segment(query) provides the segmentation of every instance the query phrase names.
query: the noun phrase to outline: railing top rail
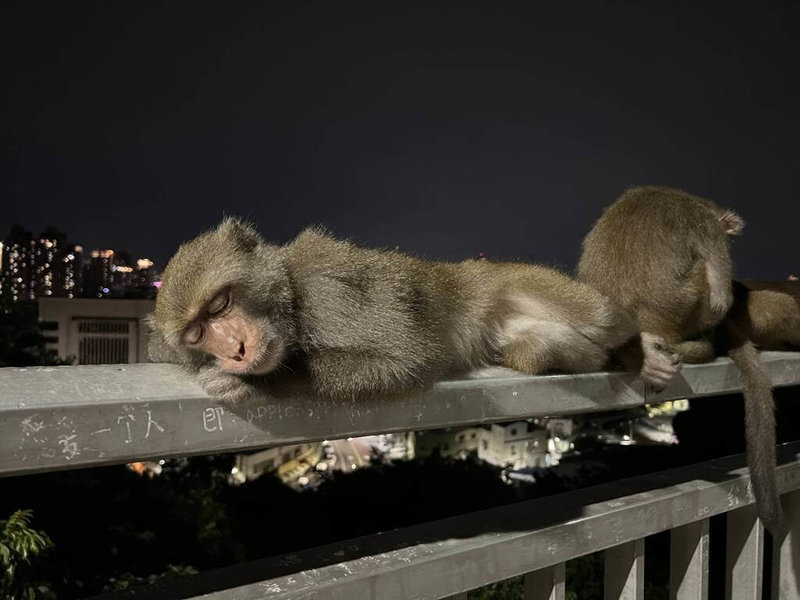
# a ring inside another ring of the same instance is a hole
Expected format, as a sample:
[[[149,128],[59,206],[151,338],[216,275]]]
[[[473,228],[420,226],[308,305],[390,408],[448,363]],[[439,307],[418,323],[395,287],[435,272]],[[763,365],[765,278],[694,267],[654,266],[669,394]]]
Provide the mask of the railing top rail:
[[[248,450],[262,447],[387,432],[463,426],[526,418],[628,408],[651,402],[724,393],[740,390],[738,369],[726,358],[712,363],[686,366],[665,392],[648,396],[640,380],[628,373],[601,373],[531,377],[500,369],[489,369],[460,379],[441,382],[420,394],[399,398],[378,398],[365,402],[335,403],[304,395],[282,398],[259,398],[233,406],[222,406],[207,395],[192,377],[174,365],[156,364],[110,365],[0,369],[0,474],[16,474],[193,454]],[[775,386],[800,384],[800,352],[769,352],[762,355]]]
[[[94,600],[115,600],[125,598],[156,600],[191,598],[210,600],[254,600],[266,597],[277,600],[368,598],[392,599],[446,597],[481,586],[744,507],[754,503],[743,455],[737,455],[477,512],[251,562],[120,593],[105,594]],[[780,447],[778,474],[779,492],[784,493],[800,488],[799,442]]]

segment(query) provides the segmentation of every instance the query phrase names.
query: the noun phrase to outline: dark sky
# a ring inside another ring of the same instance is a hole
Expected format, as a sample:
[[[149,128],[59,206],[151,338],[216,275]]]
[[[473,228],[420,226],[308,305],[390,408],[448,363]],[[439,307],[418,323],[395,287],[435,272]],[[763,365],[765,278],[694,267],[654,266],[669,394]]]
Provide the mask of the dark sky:
[[[628,185],[656,183],[681,187],[739,211],[749,223],[733,250],[739,276],[781,277],[800,270],[797,235],[800,207],[800,5],[796,2],[609,2],[591,1],[513,2],[498,1],[420,2],[37,2],[1,3],[0,236],[16,221],[38,230],[50,223],[68,232],[73,241],[151,256],[162,265],[179,243],[232,213],[254,219],[268,238],[284,242],[308,224],[323,223],[339,234],[369,245],[394,246],[429,257],[459,259],[483,251],[491,257],[524,258],[573,269],[581,240],[601,210]]]

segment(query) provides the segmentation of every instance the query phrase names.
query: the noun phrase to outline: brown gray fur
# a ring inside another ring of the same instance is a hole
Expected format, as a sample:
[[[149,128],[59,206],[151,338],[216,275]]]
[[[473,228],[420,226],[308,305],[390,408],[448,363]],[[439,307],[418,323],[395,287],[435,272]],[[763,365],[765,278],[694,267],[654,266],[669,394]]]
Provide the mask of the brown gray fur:
[[[746,280],[734,282],[734,300],[730,315],[741,332],[761,350],[800,350],[800,281],[766,281]]]
[[[184,345],[181,336],[208,298],[227,287],[238,304],[286,349],[285,367],[306,373],[318,394],[337,400],[398,393],[420,387],[449,374],[495,363],[528,373],[598,371],[608,364],[616,348],[637,344],[638,334],[631,317],[598,291],[552,269],[530,265],[467,261],[457,264],[430,262],[392,251],[364,249],[336,239],[319,229],[307,229],[285,246],[268,245],[250,226],[229,217],[220,226],[181,246],[165,270],[151,325],[153,332],[149,349],[151,361],[182,363],[199,372],[200,380],[209,392],[228,402],[248,397],[258,381],[281,376],[281,367],[260,377],[235,375],[220,369],[213,358]],[[645,376],[661,381],[676,361],[655,340],[638,366]]]
[[[740,369],[745,400],[747,451],[754,491],[762,520],[774,533],[781,519],[775,477],[775,440],[774,411],[770,382],[754,345],[733,319],[725,318],[733,303],[732,269],[730,255],[730,237],[741,232],[744,222],[733,212],[722,208],[710,201],[679,190],[662,187],[640,187],[627,190],[616,202],[607,208],[583,242],[583,251],[578,268],[578,277],[618,302],[634,315],[643,336],[650,333],[663,337],[684,362],[704,362],[714,358],[714,340]]]

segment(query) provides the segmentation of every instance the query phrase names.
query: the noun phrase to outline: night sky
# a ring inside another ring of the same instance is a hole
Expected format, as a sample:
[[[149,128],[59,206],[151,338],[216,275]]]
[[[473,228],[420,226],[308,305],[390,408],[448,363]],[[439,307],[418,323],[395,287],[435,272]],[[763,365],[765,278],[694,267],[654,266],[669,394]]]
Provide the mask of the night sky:
[[[796,2],[504,2],[368,2],[3,2],[0,11],[2,90],[0,94],[0,237],[17,221],[36,231],[51,223],[88,247],[109,247],[156,259],[162,267],[177,245],[231,213],[253,219],[267,238],[285,242],[310,223],[319,223],[362,244],[400,248],[432,258],[462,259],[483,250],[489,257],[530,259],[572,270],[578,257],[580,241],[604,207],[628,185],[656,183],[681,187],[739,211],[749,224],[733,248],[738,275],[769,278],[800,271],[797,235],[800,213],[800,5]]]

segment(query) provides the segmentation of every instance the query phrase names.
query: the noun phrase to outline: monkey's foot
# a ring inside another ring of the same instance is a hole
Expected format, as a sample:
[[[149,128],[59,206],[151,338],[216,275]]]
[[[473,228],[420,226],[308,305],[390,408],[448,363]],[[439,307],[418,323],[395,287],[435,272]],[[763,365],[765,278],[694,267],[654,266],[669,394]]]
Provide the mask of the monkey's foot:
[[[642,333],[641,338],[643,357],[643,363],[640,375],[642,379],[656,391],[664,389],[671,379],[680,371],[681,363],[679,355],[672,352],[666,340],[660,336],[648,333]]]

